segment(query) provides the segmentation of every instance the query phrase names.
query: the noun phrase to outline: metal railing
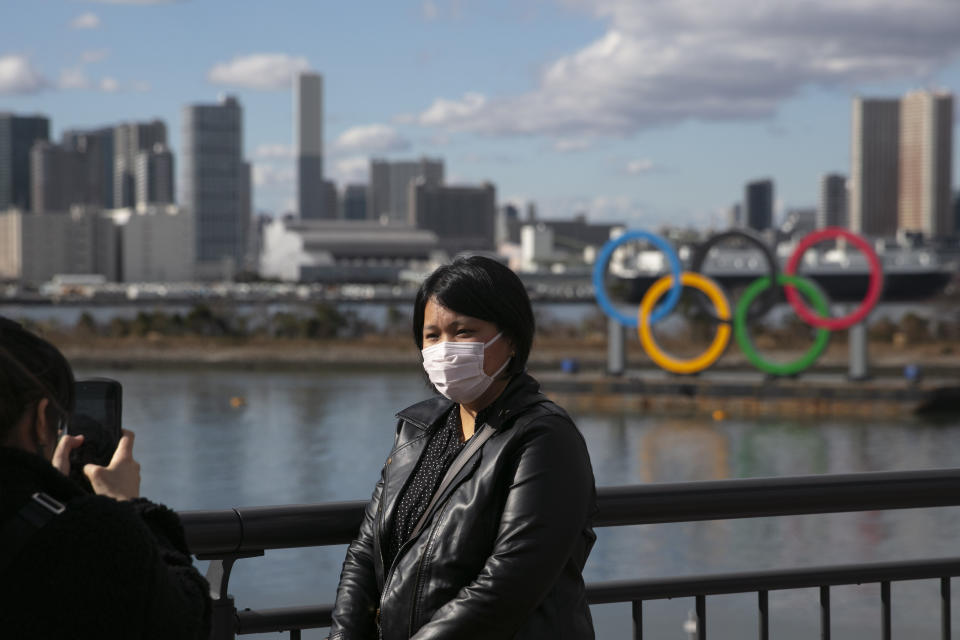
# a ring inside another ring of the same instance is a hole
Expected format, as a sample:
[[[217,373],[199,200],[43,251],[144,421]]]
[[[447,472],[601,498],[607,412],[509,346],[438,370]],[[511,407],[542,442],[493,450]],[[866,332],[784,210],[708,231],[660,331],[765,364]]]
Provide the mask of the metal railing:
[[[597,527],[947,506],[960,506],[960,468],[922,471],[867,473],[656,484],[599,488]],[[359,527],[365,502],[355,501],[311,505],[241,508],[212,511],[189,511],[180,513],[190,546],[198,558],[211,560],[208,576],[214,601],[214,626],[211,638],[218,640],[241,634],[289,631],[291,639],[299,639],[301,629],[329,627],[332,605],[237,611],[227,591],[231,567],[237,559],[262,555],[266,550],[350,543]],[[634,624],[634,638],[642,638],[642,602],[649,600],[680,597],[696,598],[697,638],[706,640],[706,596],[757,592],[758,638],[769,638],[768,591],[820,587],[821,638],[830,639],[830,588],[839,585],[880,583],[882,637],[889,640],[891,611],[890,582],[904,580],[939,579],[941,588],[941,634],[945,640],[951,637],[950,578],[960,574],[960,558],[906,561],[626,581],[608,581],[588,585],[589,604],[631,602]]]

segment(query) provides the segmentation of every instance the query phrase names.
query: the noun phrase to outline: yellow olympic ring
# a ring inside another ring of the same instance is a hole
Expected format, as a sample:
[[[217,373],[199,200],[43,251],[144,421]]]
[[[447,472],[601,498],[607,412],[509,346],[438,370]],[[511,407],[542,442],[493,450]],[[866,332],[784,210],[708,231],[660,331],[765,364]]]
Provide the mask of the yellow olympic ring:
[[[638,335],[644,349],[653,362],[665,370],[679,374],[688,374],[697,373],[706,369],[719,359],[729,344],[731,333],[730,317],[731,313],[729,302],[717,283],[708,277],[692,272],[683,272],[681,276],[681,284],[700,290],[705,294],[713,304],[721,321],[711,345],[699,356],[686,360],[675,358],[661,351],[654,339],[649,320],[652,309],[659,299],[672,284],[673,276],[667,275],[657,280],[648,290],[642,299],[638,313]]]

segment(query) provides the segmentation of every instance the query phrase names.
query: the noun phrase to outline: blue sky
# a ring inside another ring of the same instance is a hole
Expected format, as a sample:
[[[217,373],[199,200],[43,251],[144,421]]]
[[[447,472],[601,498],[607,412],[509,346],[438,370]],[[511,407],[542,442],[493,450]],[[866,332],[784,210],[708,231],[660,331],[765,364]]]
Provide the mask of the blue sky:
[[[215,101],[224,92],[237,95],[245,109],[245,150],[255,169],[255,207],[276,213],[292,207],[294,192],[291,74],[308,67],[325,75],[326,174],[341,183],[365,180],[368,157],[408,158],[424,155],[444,157],[449,182],[494,182],[500,201],[535,201],[542,216],[565,217],[582,210],[593,220],[620,220],[634,227],[656,227],[664,223],[723,227],[726,209],[741,198],[746,180],[773,177],[781,208],[815,205],[820,174],[830,171],[849,172],[850,107],[853,94],[895,96],[917,87],[960,91],[960,1],[951,0],[420,0],[412,2],[353,2],[212,0],[36,0],[5,3],[0,18],[0,110],[50,115],[56,138],[64,129],[159,117],[167,122],[172,148],[179,149],[182,105]],[[954,186],[960,185],[960,148],[954,139]]]

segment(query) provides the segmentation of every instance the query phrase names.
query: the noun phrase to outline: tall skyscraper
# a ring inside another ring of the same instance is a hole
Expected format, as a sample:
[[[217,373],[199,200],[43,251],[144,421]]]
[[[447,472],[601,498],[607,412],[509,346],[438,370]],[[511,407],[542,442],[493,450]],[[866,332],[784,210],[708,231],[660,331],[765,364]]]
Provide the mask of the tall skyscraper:
[[[442,186],[444,181],[444,167],[442,159],[424,158],[414,161],[402,161],[394,162],[378,159],[371,159],[370,168],[370,189],[368,193],[368,218],[373,219],[385,218],[393,222],[412,223],[413,212],[409,203],[410,187],[411,183],[422,178],[426,186]]]
[[[495,187],[489,183],[478,186],[446,186],[430,184],[424,179],[417,179],[409,185],[411,209],[411,224],[418,229],[432,231],[437,234],[440,247],[452,253],[471,250],[493,250],[495,246],[496,204]]]
[[[756,231],[763,231],[772,227],[773,222],[774,186],[772,180],[767,179],[749,182],[745,188],[744,206],[746,227]]]
[[[298,212],[302,219],[319,219],[336,217],[334,212],[326,212],[323,178],[323,79],[320,74],[308,72],[298,74],[295,83],[295,136],[297,144],[298,178]]]
[[[847,208],[848,203],[847,188],[847,177],[841,174],[824,174],[820,181],[820,191],[816,217],[816,228],[835,227],[847,227],[848,223]]]
[[[135,205],[139,208],[143,208],[150,204],[169,204],[174,202],[174,158],[170,150],[163,145],[158,143],[150,150],[141,151],[137,154],[135,168]]]
[[[935,238],[951,235],[954,231],[951,209],[951,197],[953,118],[953,95],[943,92],[913,91],[902,98],[900,110],[898,230],[921,232],[928,237]]]
[[[44,141],[37,141],[30,151],[31,210],[36,213],[66,212],[73,205],[88,204],[88,189],[86,163],[86,157],[82,152]]]
[[[849,227],[852,231],[870,236],[889,237],[895,235],[897,229],[900,105],[899,99],[870,99],[858,97],[854,99],[852,119],[851,178],[849,200]]]
[[[367,218],[367,185],[359,184],[351,184],[345,186],[343,194],[343,218],[349,220],[363,220]]]
[[[200,279],[213,279],[230,276],[243,265],[249,224],[250,181],[248,165],[243,161],[243,110],[235,97],[227,96],[218,104],[186,105],[183,110],[183,136],[181,156],[181,205],[195,218],[197,274]]]
[[[25,211],[31,210],[30,151],[36,141],[49,141],[49,119],[42,116],[19,116],[9,113],[0,113],[0,212],[13,206]]]
[[[166,124],[159,120],[146,123],[124,123],[115,127],[114,136],[114,207],[118,208],[134,206],[136,197],[135,176],[137,156],[139,152],[151,150],[156,144],[167,145]]]
[[[62,135],[62,145],[69,149],[82,152],[86,155],[87,169],[90,181],[100,189],[100,193],[96,198],[96,202],[107,208],[114,208],[114,164],[115,160],[114,139],[115,128],[111,126],[88,130],[75,129],[64,131]]]

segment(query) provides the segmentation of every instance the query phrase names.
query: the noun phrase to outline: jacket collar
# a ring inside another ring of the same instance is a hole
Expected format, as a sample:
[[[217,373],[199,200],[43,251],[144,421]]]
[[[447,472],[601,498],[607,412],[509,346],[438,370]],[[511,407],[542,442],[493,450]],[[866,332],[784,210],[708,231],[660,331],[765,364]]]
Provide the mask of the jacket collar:
[[[486,423],[497,429],[527,407],[538,402],[544,398],[539,392],[539,383],[525,372],[513,377],[504,390],[484,411],[486,415]],[[396,416],[423,430],[429,430],[450,411],[454,403],[445,397],[439,395],[413,405],[399,412]]]

